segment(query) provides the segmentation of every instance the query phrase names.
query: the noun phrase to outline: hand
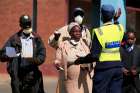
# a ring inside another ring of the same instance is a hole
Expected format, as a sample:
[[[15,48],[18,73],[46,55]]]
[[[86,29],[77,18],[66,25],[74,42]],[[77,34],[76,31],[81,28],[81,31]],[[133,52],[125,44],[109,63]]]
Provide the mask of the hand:
[[[59,38],[61,34],[62,33],[60,33],[56,31],[55,33],[54,31],[54,39],[57,41]]]
[[[75,64],[81,64],[88,63],[92,63],[98,60],[98,58],[92,58],[91,54],[88,54],[84,57],[80,57],[76,56],[79,58],[75,61]]]
[[[1,48],[0,51],[0,57],[3,53],[3,50]]]
[[[128,76],[129,74],[129,70],[127,70],[127,69],[123,67],[122,70],[125,76]]]
[[[76,59],[74,63],[77,65],[82,64],[84,60],[84,57],[80,57]]]
[[[63,71],[65,69],[63,68],[58,64],[54,64],[57,70],[59,70]]]
[[[137,74],[136,67],[132,67],[130,71],[132,75],[132,76],[136,76]]]
[[[60,67],[59,66],[59,70],[64,71],[64,68]]]
[[[121,14],[121,8],[118,8],[117,12],[115,14],[114,18],[114,22],[118,22],[117,21]]]
[[[135,76],[137,75],[137,71],[133,69],[132,68],[131,73],[134,77]]]

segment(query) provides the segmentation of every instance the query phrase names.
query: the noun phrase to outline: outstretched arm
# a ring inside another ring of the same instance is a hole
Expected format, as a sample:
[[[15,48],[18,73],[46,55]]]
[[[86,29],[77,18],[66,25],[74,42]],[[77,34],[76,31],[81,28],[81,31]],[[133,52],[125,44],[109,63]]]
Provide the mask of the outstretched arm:
[[[100,59],[99,58],[101,51],[102,48],[98,40],[96,35],[94,35],[94,37],[92,41],[92,44],[91,53],[84,57],[82,57],[78,58],[75,62],[75,64],[80,64],[89,63],[96,62]]]

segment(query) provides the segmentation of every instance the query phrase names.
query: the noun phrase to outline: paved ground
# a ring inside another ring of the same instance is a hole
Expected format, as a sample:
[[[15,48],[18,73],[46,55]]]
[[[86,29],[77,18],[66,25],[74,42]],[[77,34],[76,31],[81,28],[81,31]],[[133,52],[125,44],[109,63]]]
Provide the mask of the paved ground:
[[[43,77],[44,81],[44,85],[45,91],[47,93],[55,93],[56,86],[57,82],[57,77],[51,76],[45,76]],[[4,74],[0,73],[0,93],[11,93],[10,83],[10,79],[8,75],[6,74]]]

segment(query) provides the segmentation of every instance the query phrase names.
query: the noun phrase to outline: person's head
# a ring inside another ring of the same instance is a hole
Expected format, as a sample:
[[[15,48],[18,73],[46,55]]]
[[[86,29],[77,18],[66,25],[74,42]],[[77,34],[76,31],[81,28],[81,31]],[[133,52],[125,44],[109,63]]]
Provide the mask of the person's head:
[[[73,13],[74,21],[78,23],[78,24],[82,24],[84,16],[84,10],[82,8],[78,7],[76,8],[75,8]]]
[[[30,34],[32,32],[31,25],[31,19],[29,15],[22,15],[21,17],[20,15],[19,24],[21,28],[22,28],[24,33],[26,34]]]
[[[126,42],[128,46],[130,46],[134,44],[135,44],[136,40],[136,37],[134,32],[133,31],[129,31],[127,32],[126,33]]]
[[[71,22],[68,26],[68,30],[71,37],[73,39],[77,41],[79,41],[82,35],[81,30],[81,28],[79,24],[75,22]]]
[[[111,21],[113,18],[115,14],[115,10],[113,6],[109,4],[104,4],[106,5],[102,5],[101,10],[101,14],[102,20],[104,23],[107,22]]]

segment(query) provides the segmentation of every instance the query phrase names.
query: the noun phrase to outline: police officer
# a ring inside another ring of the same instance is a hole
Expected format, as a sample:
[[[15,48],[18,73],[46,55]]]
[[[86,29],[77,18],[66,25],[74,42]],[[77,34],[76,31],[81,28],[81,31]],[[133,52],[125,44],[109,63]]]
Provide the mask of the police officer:
[[[74,62],[77,64],[78,64],[78,62],[82,61],[82,63],[87,62],[87,63],[91,62],[96,61],[95,74],[94,78],[93,79],[94,86],[93,93],[121,93],[122,81],[123,75],[121,69],[121,61],[119,49],[120,47],[120,43],[122,40],[124,32],[124,30],[121,24],[116,24],[112,23],[112,20],[114,16],[115,12],[115,11],[112,5],[102,5],[101,12],[102,16],[103,26],[93,29],[92,32],[94,36],[92,41],[92,45],[91,54],[90,54],[84,58],[80,58]]]
[[[12,93],[44,93],[43,84],[42,74],[38,67],[40,65],[45,62],[46,52],[45,46],[44,45],[39,35],[36,33],[32,31],[31,23],[31,19],[29,15],[22,15],[19,20],[19,24],[21,28],[19,31],[9,38],[9,39],[2,49],[2,54],[1,52],[0,58],[2,62],[6,62],[8,63],[7,68],[9,74],[11,78],[11,81]],[[13,52],[13,53],[9,53],[11,49]],[[15,51],[16,54],[14,54],[14,52]]]

